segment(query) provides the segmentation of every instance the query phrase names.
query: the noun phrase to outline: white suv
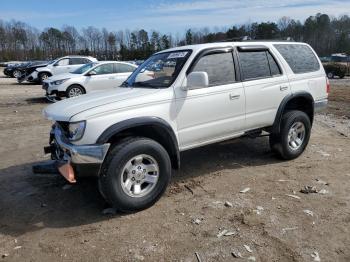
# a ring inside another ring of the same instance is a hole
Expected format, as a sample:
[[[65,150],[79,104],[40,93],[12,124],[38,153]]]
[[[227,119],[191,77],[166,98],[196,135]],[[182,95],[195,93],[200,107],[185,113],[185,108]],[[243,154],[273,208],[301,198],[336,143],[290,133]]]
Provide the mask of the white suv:
[[[32,73],[26,78],[31,79],[31,81],[37,81],[41,83],[45,80],[51,76],[66,73],[68,73],[75,70],[85,64],[98,61],[96,60],[98,59],[88,56],[66,56],[57,59],[48,64],[46,67],[39,67]]]
[[[301,155],[308,143],[315,111],[326,106],[328,100],[329,84],[322,66],[316,54],[309,45],[303,43],[283,42],[225,42],[181,47],[163,51],[153,55],[141,65],[128,79],[121,88],[65,100],[49,106],[44,111],[45,117],[56,122],[52,127],[50,145],[45,151],[52,154],[52,158],[61,161],[60,172],[71,182],[75,182],[77,177],[92,174],[98,177],[100,191],[107,201],[122,211],[135,211],[149,207],[159,199],[170,181],[172,170],[180,168],[180,152],[213,143],[244,136],[258,137],[263,131],[269,133],[271,149],[282,159],[293,159]]]
[[[46,92],[46,97],[51,101],[59,100],[63,97],[69,98],[89,93],[94,91],[98,91],[110,89],[120,86],[130,75],[138,67],[135,65],[123,62],[107,61],[102,62],[95,62],[84,65],[69,73],[56,75],[48,78],[49,79],[43,81],[43,88]]]

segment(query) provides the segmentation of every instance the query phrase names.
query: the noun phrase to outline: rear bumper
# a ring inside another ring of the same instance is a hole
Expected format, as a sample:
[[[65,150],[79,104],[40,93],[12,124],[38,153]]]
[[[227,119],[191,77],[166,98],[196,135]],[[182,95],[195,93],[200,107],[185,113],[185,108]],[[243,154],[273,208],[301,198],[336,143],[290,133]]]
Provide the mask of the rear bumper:
[[[98,175],[101,166],[105,158],[109,148],[111,144],[107,143],[105,144],[83,145],[75,145],[71,143],[65,136],[63,131],[59,125],[55,124],[52,128],[50,135],[50,146],[45,149],[45,153],[51,153],[51,157],[52,159],[71,164],[75,171],[77,171],[80,175],[85,176]]]
[[[327,98],[325,99],[319,100],[314,102],[314,111],[317,112],[321,111],[326,108],[327,108],[328,103],[328,99]]]

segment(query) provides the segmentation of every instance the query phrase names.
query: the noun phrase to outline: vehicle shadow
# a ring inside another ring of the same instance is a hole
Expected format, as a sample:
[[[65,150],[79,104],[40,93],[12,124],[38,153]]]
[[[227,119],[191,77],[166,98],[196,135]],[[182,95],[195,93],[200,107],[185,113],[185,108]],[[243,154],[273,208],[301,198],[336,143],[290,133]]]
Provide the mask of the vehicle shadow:
[[[16,237],[28,232],[40,230],[44,228],[65,228],[90,224],[111,218],[102,214],[104,208],[108,207],[98,190],[96,179],[81,179],[78,184],[67,188],[65,180],[59,175],[48,174],[38,175],[32,173],[32,165],[37,163],[29,163],[15,166],[0,170],[0,233]],[[196,177],[203,177],[217,171],[231,169],[243,169],[247,166],[259,166],[278,162],[270,152],[266,138],[260,138],[255,140],[247,139],[234,140],[187,151],[182,154],[182,165],[181,170],[174,172],[173,180],[170,188],[180,181],[188,181]],[[116,215],[114,219],[118,219],[121,215]]]
[[[52,102],[51,102],[45,97],[32,97],[34,98],[29,98],[24,100],[29,104],[52,104]]]

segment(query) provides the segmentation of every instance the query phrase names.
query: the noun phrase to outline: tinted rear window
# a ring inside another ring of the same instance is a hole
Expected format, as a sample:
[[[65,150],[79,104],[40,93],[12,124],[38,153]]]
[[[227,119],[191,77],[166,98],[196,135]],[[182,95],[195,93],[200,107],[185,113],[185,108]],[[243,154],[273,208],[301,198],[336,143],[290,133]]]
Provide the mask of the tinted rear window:
[[[277,44],[273,46],[277,47],[276,48],[287,62],[295,74],[305,73],[317,71],[321,68],[318,61],[312,50],[308,46],[304,45],[288,44]]]
[[[243,75],[244,80],[249,80],[265,78],[269,78],[275,76],[280,75],[281,73],[280,69],[274,58],[272,56],[268,51],[251,51],[247,52],[240,52],[239,57],[242,69]]]

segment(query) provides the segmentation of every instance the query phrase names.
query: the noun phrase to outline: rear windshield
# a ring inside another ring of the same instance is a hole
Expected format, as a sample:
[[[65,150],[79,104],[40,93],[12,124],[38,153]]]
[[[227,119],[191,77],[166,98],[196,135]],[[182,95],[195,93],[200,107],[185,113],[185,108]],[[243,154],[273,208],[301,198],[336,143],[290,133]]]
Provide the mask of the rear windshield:
[[[288,44],[276,44],[275,47],[280,53],[289,65],[292,70],[295,74],[298,74],[318,71],[320,69],[320,65],[316,57],[311,48],[306,45]]]

